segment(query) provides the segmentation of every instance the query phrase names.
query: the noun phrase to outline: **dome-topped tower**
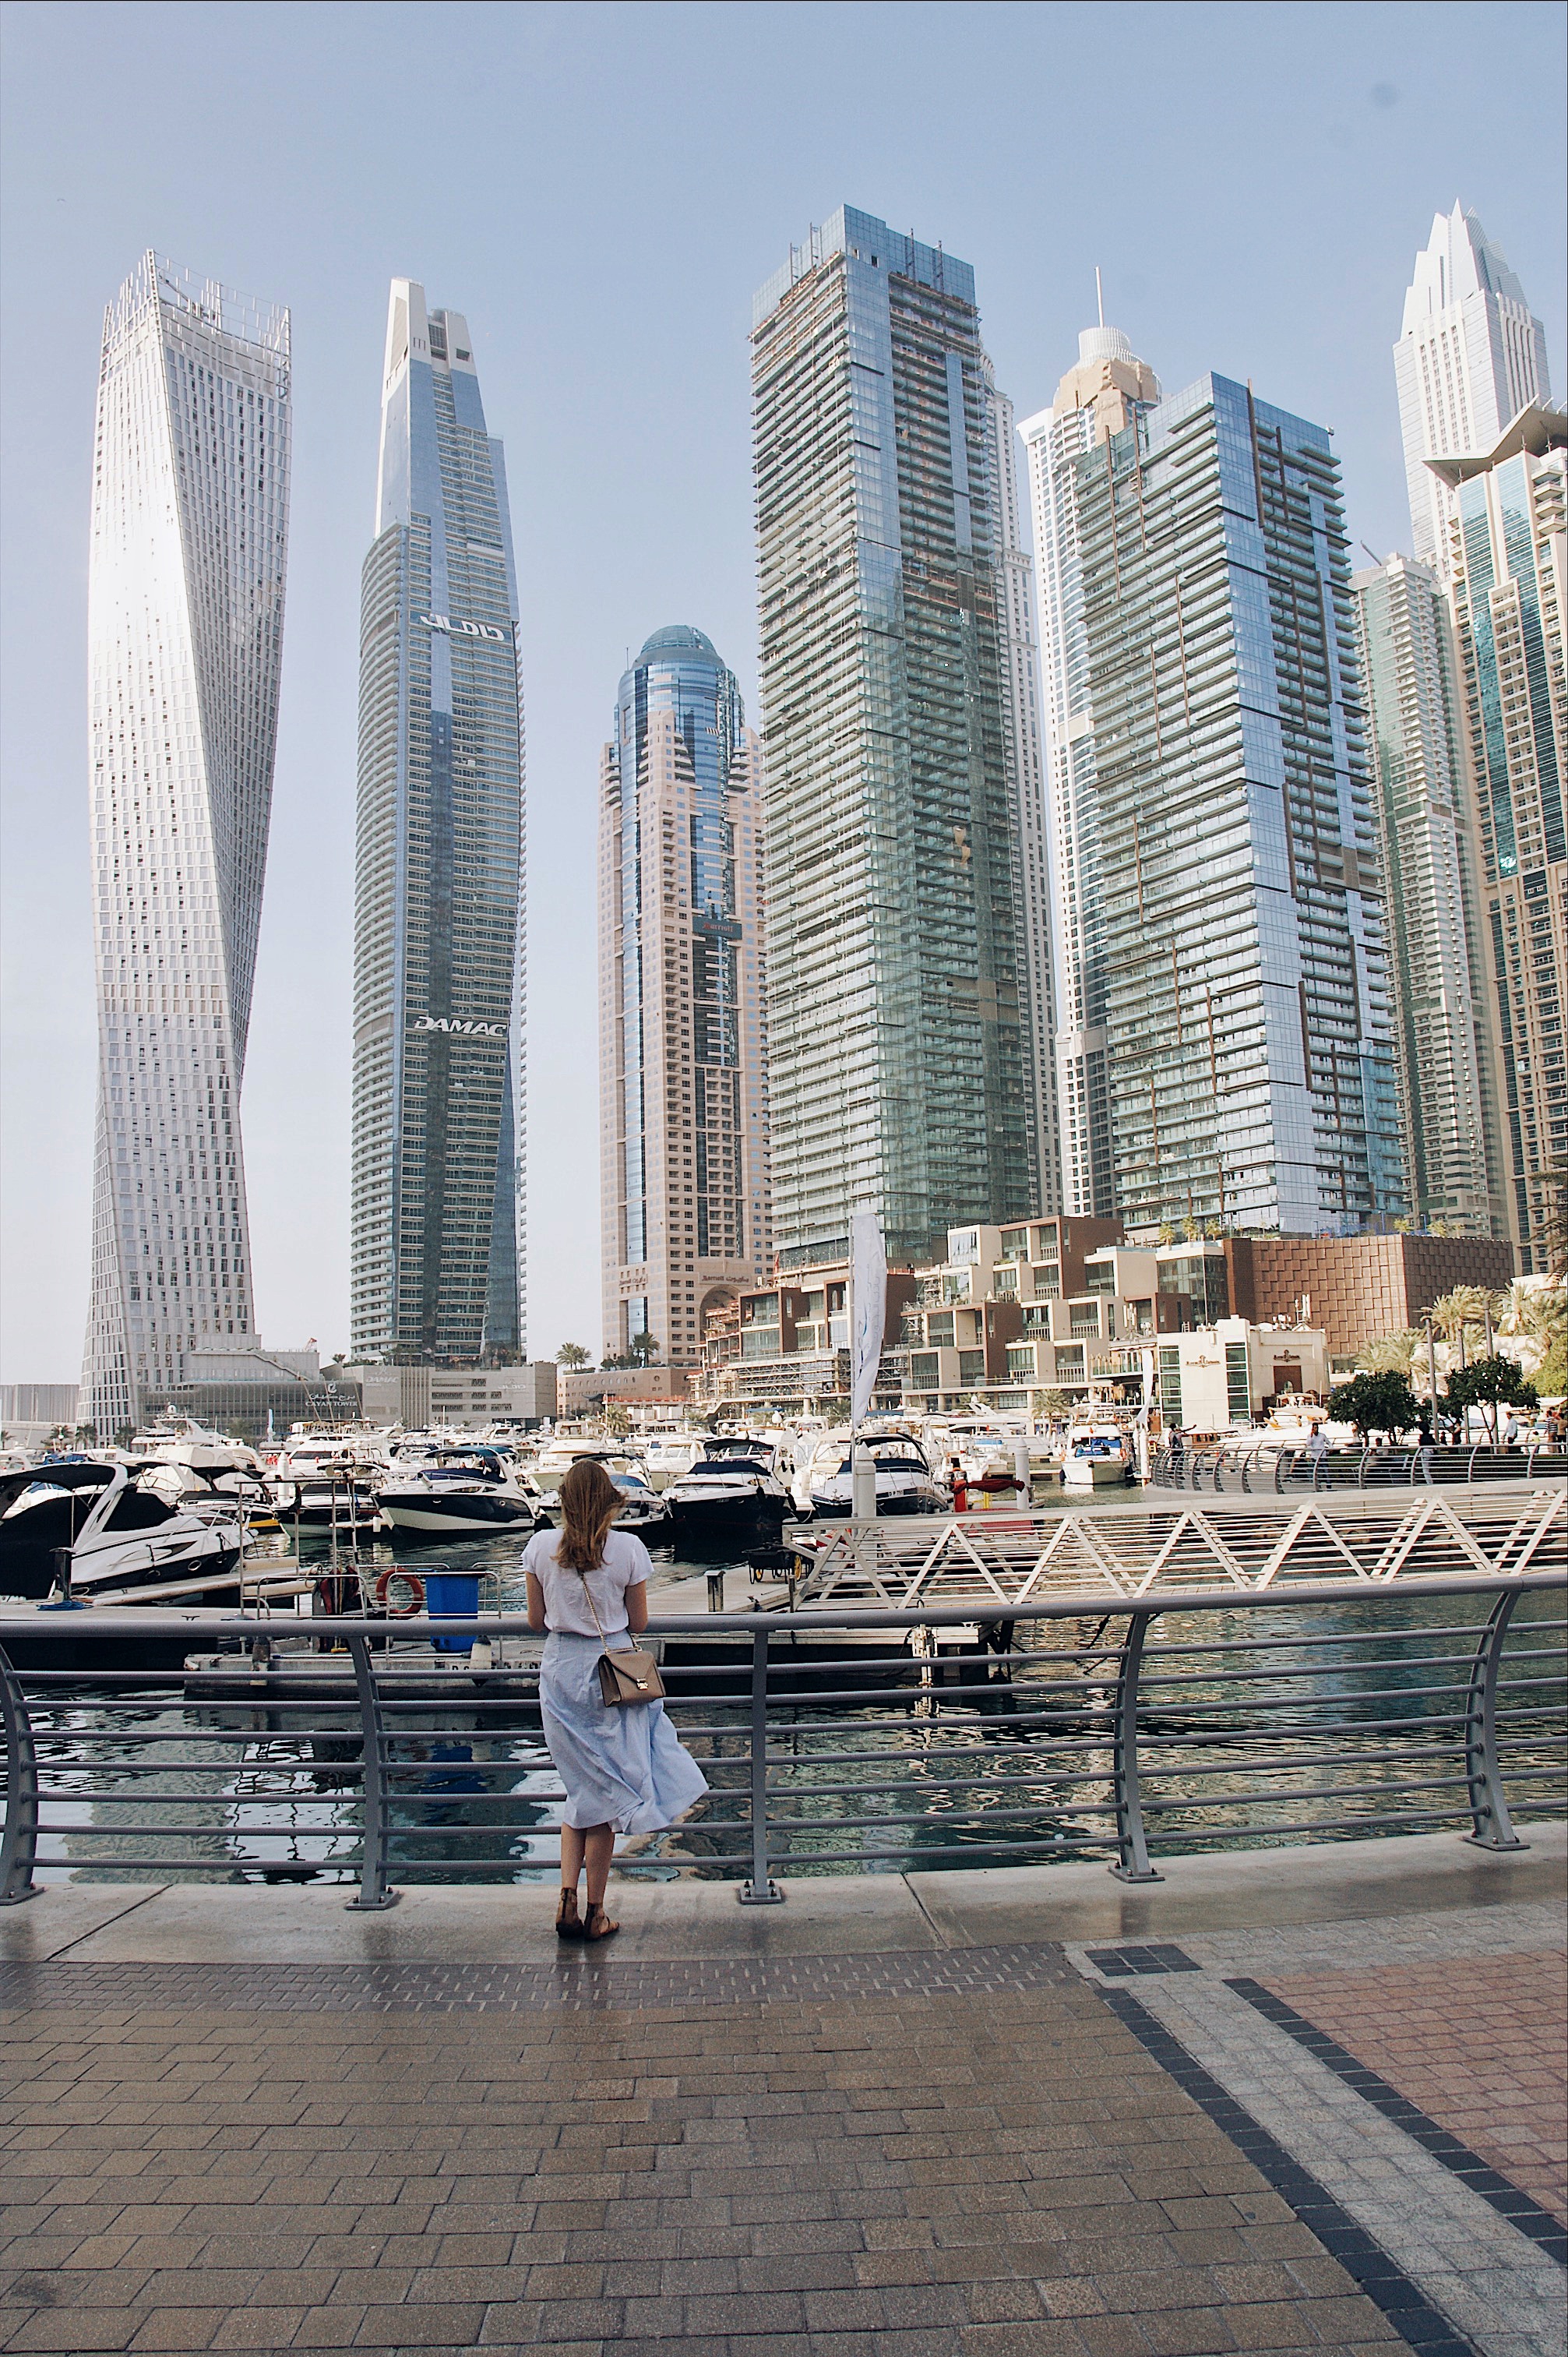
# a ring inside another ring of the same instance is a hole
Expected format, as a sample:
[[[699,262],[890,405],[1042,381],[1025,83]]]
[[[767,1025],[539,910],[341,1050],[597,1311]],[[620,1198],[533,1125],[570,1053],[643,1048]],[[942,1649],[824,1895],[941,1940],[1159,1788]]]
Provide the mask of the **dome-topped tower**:
[[[669,625],[650,635],[640,651],[639,660],[671,653],[693,653],[717,663],[722,662],[712,641],[703,632],[687,625]]]

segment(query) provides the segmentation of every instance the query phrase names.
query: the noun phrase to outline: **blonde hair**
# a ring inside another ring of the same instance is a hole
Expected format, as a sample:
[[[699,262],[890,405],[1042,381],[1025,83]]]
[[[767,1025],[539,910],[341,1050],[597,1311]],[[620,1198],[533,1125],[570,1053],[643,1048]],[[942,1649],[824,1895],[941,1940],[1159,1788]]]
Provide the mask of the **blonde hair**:
[[[556,1553],[557,1562],[582,1574],[603,1564],[606,1536],[622,1504],[621,1497],[601,1462],[594,1458],[575,1459],[562,1480],[559,1491],[562,1524]]]

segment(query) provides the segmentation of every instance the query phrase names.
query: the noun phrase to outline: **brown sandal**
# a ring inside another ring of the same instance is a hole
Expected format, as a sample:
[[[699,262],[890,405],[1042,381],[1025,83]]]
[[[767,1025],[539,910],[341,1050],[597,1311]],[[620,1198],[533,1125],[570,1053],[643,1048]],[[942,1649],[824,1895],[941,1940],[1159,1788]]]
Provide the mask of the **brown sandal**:
[[[586,1927],[577,1913],[577,1901],[575,1890],[563,1888],[555,1920],[555,1931],[559,1940],[568,1942],[583,1941],[586,1936]]]
[[[585,1922],[581,1936],[590,1943],[605,1940],[616,1935],[620,1928],[618,1922],[608,1918],[603,1906],[597,1903],[590,1903]]]

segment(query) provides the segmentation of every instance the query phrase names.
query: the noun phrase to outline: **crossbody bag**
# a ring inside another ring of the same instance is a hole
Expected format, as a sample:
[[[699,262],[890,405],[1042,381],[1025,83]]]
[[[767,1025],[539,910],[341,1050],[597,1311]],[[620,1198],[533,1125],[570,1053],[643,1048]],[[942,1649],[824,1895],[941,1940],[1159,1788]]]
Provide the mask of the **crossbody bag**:
[[[665,1692],[657,1663],[651,1654],[634,1649],[613,1652],[608,1649],[596,1604],[585,1575],[581,1575],[585,1595],[605,1649],[597,1663],[601,1699],[607,1707],[646,1703],[663,1697]]]

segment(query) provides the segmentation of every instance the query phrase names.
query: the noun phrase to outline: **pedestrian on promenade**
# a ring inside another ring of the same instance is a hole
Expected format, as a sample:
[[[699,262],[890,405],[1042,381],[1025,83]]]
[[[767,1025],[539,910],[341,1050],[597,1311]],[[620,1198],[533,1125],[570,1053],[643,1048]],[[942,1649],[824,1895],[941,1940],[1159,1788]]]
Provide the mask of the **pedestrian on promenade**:
[[[660,1700],[617,1706],[602,1698],[598,1665],[602,1653],[634,1651],[630,1639],[646,1629],[650,1558],[641,1540],[611,1528],[622,1501],[601,1463],[582,1458],[571,1466],[560,1485],[561,1528],[538,1530],[523,1553],[530,1628],[546,1631],[539,1691],[545,1740],[566,1792],[562,1825],[562,1886],[555,1925],[560,1939],[597,1942],[619,1930],[603,1905],[617,1833],[646,1834],[670,1825],[684,1815],[709,1787],[698,1764],[680,1742]],[[576,1885],[586,1868],[586,1913],[579,1915]]]
[[[968,1479],[963,1470],[960,1460],[955,1455],[949,1459],[949,1479],[954,1512],[960,1514],[969,1510]]]

